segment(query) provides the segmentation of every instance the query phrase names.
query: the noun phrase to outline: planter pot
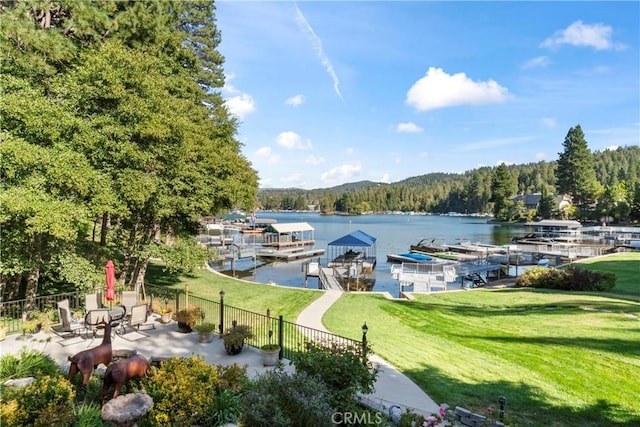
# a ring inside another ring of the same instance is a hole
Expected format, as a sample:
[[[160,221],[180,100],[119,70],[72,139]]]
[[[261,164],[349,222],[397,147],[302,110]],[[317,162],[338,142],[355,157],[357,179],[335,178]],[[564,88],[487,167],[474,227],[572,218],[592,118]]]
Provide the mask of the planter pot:
[[[4,328],[0,328],[0,341],[3,341],[6,337],[7,329],[3,327]]]
[[[213,341],[215,334],[212,332],[199,332],[199,342],[202,343],[209,343]]]
[[[161,316],[161,323],[166,324],[170,323],[171,319],[171,313],[162,313]]]
[[[230,345],[225,343],[225,349],[228,355],[235,355],[239,354],[242,350],[244,346],[244,342],[241,346],[235,345]]]
[[[189,333],[193,330],[190,324],[185,322],[178,322],[178,330],[181,332],[185,333]]]
[[[265,366],[276,366],[278,362],[279,358],[279,356],[280,348],[273,350],[269,350],[261,349],[262,359],[264,367]]]

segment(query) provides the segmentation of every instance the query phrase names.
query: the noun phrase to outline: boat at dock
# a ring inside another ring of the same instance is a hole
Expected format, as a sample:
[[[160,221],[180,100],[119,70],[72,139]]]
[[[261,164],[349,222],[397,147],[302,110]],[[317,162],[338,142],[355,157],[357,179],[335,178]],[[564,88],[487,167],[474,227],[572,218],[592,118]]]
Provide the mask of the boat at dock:
[[[414,252],[407,252],[409,253],[397,254],[387,254],[387,262],[394,262],[398,263],[403,262],[415,262],[417,263],[432,262],[433,258],[430,256],[422,253]]]
[[[410,246],[410,251],[413,252],[429,253],[442,252],[448,252],[450,247],[443,242],[433,239],[422,239],[416,244]]]

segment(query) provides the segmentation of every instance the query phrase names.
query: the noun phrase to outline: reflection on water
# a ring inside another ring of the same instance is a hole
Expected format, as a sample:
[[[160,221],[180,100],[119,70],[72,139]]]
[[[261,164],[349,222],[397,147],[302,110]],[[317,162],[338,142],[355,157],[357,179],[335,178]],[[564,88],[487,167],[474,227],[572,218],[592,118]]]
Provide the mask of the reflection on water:
[[[391,268],[386,259],[386,253],[403,253],[408,251],[410,246],[425,238],[434,239],[450,244],[466,241],[497,245],[508,244],[513,236],[521,234],[523,229],[518,227],[495,225],[482,218],[470,217],[402,215],[328,216],[311,213],[280,213],[260,212],[258,218],[274,218],[280,223],[306,222],[314,227],[314,238],[316,242],[313,248],[326,250],[328,243],[356,230],[361,230],[377,239],[376,246],[377,266],[370,280],[357,286],[370,287],[370,290],[390,292],[394,295],[398,293],[398,282],[389,276]],[[308,278],[305,284],[304,264],[310,260],[299,260],[287,262],[272,262],[266,263],[260,260],[246,259],[236,261],[234,272],[230,262],[212,265],[218,270],[228,275],[262,283],[269,283],[297,287],[305,287],[317,289],[319,285],[317,278]],[[323,265],[327,264],[328,250],[323,258],[314,257],[312,261],[318,261]],[[238,235],[237,238],[249,243],[251,236]]]

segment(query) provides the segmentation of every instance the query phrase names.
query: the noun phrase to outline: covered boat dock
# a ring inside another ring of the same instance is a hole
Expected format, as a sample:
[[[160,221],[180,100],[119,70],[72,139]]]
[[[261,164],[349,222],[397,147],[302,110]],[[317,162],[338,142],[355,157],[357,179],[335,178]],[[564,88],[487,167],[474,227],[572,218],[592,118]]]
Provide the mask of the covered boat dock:
[[[359,229],[329,243],[328,250],[329,267],[349,267],[355,265],[361,266],[361,272],[371,272],[375,267],[377,261],[376,250],[376,238],[360,230]]]

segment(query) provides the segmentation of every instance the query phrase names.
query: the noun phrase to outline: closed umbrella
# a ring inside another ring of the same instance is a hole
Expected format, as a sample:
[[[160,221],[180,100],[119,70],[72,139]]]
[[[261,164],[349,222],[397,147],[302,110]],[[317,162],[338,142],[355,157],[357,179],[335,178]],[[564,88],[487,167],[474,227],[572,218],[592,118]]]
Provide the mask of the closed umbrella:
[[[106,264],[105,272],[106,270],[106,300],[110,302],[110,303],[115,300],[115,266],[111,259]]]

